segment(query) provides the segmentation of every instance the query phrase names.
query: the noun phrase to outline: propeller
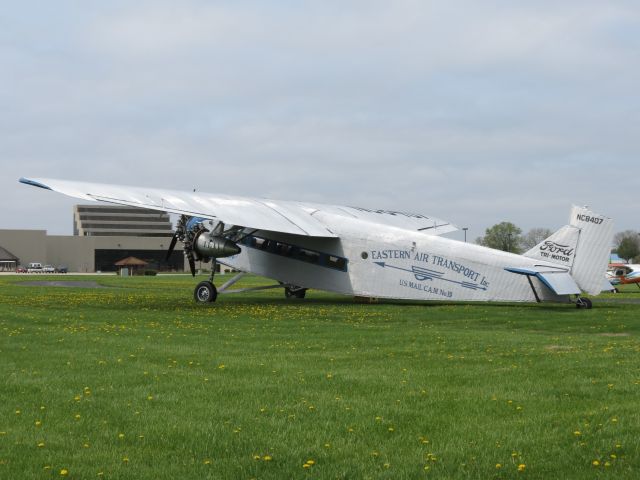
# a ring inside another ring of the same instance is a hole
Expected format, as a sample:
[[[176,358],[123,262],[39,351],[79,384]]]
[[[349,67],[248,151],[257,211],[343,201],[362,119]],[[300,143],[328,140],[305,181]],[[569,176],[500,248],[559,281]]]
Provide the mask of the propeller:
[[[192,254],[190,253],[191,254],[187,254],[188,262],[189,263],[190,271],[193,277],[195,277],[196,270],[195,265],[195,260]]]
[[[178,240],[184,241],[186,225],[190,217],[182,214],[176,225],[176,229],[171,241],[169,248],[167,252],[166,259],[168,261],[173,251]]]

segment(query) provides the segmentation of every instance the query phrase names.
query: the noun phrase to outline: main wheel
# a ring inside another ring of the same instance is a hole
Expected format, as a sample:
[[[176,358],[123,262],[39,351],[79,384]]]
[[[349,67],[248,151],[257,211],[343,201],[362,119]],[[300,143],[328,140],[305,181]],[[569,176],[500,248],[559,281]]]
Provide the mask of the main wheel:
[[[577,299],[576,306],[577,308],[592,309],[592,303],[590,299],[588,298],[583,298],[581,297]]]
[[[201,281],[196,287],[194,291],[194,298],[196,302],[201,303],[211,303],[216,301],[217,295],[217,290],[215,286],[212,282],[206,281]]]

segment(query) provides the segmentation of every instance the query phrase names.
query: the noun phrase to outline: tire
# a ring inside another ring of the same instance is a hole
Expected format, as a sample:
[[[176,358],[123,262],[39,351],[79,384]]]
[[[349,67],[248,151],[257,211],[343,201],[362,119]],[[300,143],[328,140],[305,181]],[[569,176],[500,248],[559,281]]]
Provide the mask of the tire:
[[[590,299],[588,298],[582,298],[582,297],[577,300],[576,305],[577,308],[592,309],[592,303]]]
[[[194,300],[198,303],[212,303],[216,301],[217,297],[217,290],[215,286],[211,282],[207,281],[201,281],[196,287],[194,291]]]

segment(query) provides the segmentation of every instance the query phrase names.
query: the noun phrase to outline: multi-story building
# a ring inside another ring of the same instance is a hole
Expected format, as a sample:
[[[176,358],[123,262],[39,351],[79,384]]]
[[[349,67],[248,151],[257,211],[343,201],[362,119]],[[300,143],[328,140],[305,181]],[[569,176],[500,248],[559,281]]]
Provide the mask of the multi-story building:
[[[168,213],[147,209],[113,205],[75,205],[74,210],[74,236],[119,236],[142,237],[171,237],[173,234],[171,221]]]

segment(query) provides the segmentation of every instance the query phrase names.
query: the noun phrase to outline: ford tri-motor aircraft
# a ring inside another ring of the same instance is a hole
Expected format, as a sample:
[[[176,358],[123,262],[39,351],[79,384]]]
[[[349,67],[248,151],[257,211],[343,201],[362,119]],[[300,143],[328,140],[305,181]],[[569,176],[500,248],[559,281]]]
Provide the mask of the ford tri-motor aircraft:
[[[181,241],[193,275],[196,261],[217,261],[241,272],[248,272],[274,279],[287,295],[302,298],[308,288],[361,297],[418,300],[536,302],[574,302],[578,308],[592,308],[591,300],[580,295],[584,292],[595,295],[602,291],[613,235],[613,220],[581,207],[572,207],[568,224],[522,256],[441,237],[445,233],[457,230],[449,222],[419,214],[301,202],[281,201],[196,192],[187,192],[48,179],[23,179],[19,182],[84,200],[147,208],[180,215],[168,253]],[[210,279],[199,283],[194,292],[195,301],[205,303],[215,301],[219,292],[231,293],[228,289],[240,276],[235,277],[217,289],[214,285],[212,272]]]

